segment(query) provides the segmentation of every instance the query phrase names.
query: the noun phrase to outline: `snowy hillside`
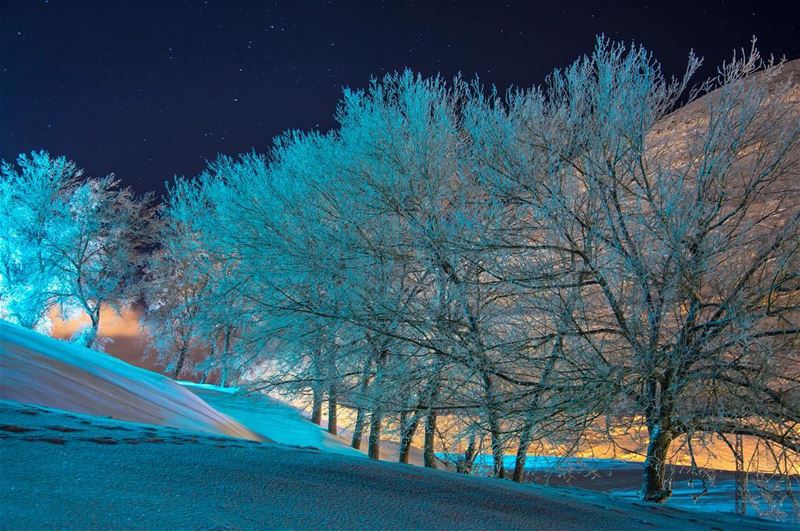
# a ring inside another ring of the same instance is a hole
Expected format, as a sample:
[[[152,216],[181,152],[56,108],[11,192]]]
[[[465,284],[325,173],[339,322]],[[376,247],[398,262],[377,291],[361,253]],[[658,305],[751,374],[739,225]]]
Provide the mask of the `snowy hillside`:
[[[164,376],[130,365],[112,356],[52,338],[0,320],[0,398],[110,418],[224,435],[246,439],[259,440],[258,436],[238,422],[219,412],[192,393]]]
[[[397,464],[381,462],[272,443],[263,443],[74,414],[0,400],[0,519],[3,529],[483,529],[640,529],[644,528],[717,529],[781,529],[789,527],[754,519],[738,519],[731,515],[707,515],[620,501],[600,494],[574,489],[522,485]]]
[[[238,394],[234,388],[225,388],[188,382],[179,382],[220,412],[238,421],[254,432],[274,442],[303,447],[311,447],[325,451],[346,455],[363,457],[362,453],[349,447],[340,440],[304,418],[298,410],[289,405],[264,395],[250,395]]]
[[[48,337],[0,320],[0,399],[41,405],[68,411],[129,421],[255,440],[269,440],[290,445],[310,447],[351,456],[363,455],[304,418],[295,408],[266,396],[236,394],[237,389],[174,381],[159,374],[133,366],[112,356]]]
[[[559,529],[630,529],[679,526],[689,529],[744,527],[781,528],[776,524],[731,516],[691,514],[664,507],[646,506],[587,491],[523,485],[367,459],[301,416],[297,410],[267,397],[241,395],[230,389],[176,382],[108,356],[0,322],[0,521],[3,529],[60,528],[209,528],[352,529],[371,528],[424,529],[546,528]]]
[[[571,486],[605,493],[613,497],[634,502],[639,501],[642,471],[641,463],[608,458],[587,458],[529,455],[525,467],[527,477],[534,482],[560,486]],[[735,472],[720,470],[705,470],[705,483],[692,473],[689,467],[668,465],[672,495],[663,505],[674,508],[715,513],[731,513],[735,511],[736,488]],[[792,499],[778,481],[754,477],[747,482],[748,492],[747,515],[761,515],[772,520],[796,524],[800,521],[800,517]],[[482,454],[476,457],[473,472],[479,475],[490,475],[493,467],[492,454]],[[504,460],[505,469],[513,469],[515,456],[507,455]],[[800,487],[800,477],[794,476],[792,480],[792,491]],[[440,454],[440,458],[446,462],[461,456]]]

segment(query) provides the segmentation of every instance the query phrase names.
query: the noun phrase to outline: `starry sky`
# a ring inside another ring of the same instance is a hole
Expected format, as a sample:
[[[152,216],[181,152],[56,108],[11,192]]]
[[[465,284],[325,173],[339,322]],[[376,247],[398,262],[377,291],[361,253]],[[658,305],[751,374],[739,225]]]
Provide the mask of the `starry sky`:
[[[706,59],[703,75],[712,74],[718,64],[757,35],[761,51],[791,59],[800,57],[800,17],[790,1],[612,1],[504,2],[499,0],[402,2],[379,1],[193,2],[173,1],[101,2],[0,0],[0,157],[11,161],[20,152],[43,149],[70,157],[91,176],[113,173],[138,191],[163,192],[164,182],[174,175],[195,175],[219,153],[234,154],[248,150],[267,151],[274,136],[287,129],[328,129],[334,126],[333,115],[343,86],[365,87],[371,77],[407,67],[424,74],[477,76],[504,91],[509,85],[526,86],[540,83],[553,68],[564,66],[593,48],[595,34],[604,33],[613,39],[642,43],[656,54],[668,74],[681,74],[690,48]]]

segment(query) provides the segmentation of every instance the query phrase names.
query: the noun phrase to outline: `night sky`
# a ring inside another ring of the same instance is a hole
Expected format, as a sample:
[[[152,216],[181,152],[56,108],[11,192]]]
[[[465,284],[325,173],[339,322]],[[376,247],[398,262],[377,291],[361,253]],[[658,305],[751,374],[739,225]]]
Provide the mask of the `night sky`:
[[[713,73],[717,65],[756,35],[762,52],[800,58],[800,16],[788,1],[660,2],[498,2],[322,2],[297,0],[293,2],[10,2],[0,0],[0,157],[11,161],[20,152],[43,148],[70,157],[92,177],[112,172],[139,191],[163,192],[163,182],[176,174],[195,175],[218,153],[234,154],[252,149],[266,152],[274,136],[287,129],[330,129],[342,86],[365,87],[370,77],[406,67],[430,75],[439,72],[449,78],[459,72],[504,90],[510,85],[527,86],[542,82],[547,73],[592,50],[596,33],[644,44],[661,60],[667,73],[680,74],[690,48],[706,59],[704,74]]]

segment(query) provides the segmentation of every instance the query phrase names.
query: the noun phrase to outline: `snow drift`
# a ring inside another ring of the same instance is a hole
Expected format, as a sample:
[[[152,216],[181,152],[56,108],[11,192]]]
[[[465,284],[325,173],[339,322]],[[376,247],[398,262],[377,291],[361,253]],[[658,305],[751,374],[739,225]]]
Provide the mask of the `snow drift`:
[[[350,447],[338,438],[328,433],[320,427],[303,417],[301,411],[286,403],[260,393],[240,393],[238,388],[222,388],[217,386],[190,382],[179,382],[182,386],[186,386],[195,394],[200,397],[215,409],[237,420],[254,432],[274,442],[294,446],[315,448],[327,452],[357,457],[365,457],[361,452]]]
[[[161,425],[186,430],[220,434],[243,439],[258,441],[263,439],[234,420],[216,410],[194,394],[166,377],[131,365],[109,355],[45,336],[36,332],[0,320],[0,398],[133,422]]]

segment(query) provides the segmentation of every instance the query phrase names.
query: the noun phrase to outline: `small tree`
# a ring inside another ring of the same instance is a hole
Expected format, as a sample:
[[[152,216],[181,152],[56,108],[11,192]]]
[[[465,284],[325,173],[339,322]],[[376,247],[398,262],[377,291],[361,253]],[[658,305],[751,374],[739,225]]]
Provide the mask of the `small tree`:
[[[60,295],[62,304],[77,306],[90,318],[90,325],[81,334],[81,342],[90,349],[95,345],[100,319],[100,310],[103,305],[115,306],[138,294],[138,280],[142,272],[143,249],[152,240],[151,227],[153,211],[149,204],[149,198],[138,199],[129,188],[120,189],[118,180],[110,176],[105,178],[87,180],[75,188],[68,200],[62,204],[58,218],[62,227],[60,231],[52,234],[47,243],[52,253],[58,257],[58,274],[63,279],[64,289]]]
[[[199,325],[198,320],[202,314],[203,295],[207,285],[207,278],[194,270],[190,257],[184,257],[176,253],[175,243],[162,231],[161,242],[169,242],[165,247],[154,252],[148,258],[143,294],[146,302],[143,320],[153,340],[153,345],[160,360],[167,363],[167,368],[173,379],[178,379],[187,365],[193,352],[202,349],[208,350],[208,342],[198,333]]]

